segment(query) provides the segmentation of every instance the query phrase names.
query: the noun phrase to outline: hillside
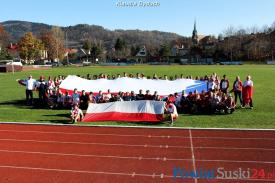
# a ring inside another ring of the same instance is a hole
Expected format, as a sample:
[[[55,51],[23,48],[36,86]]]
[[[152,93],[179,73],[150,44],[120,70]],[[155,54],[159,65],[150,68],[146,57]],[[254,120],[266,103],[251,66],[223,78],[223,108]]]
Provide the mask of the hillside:
[[[60,27],[67,32],[68,37],[68,41],[71,46],[75,46],[87,39],[99,41],[102,41],[104,45],[108,48],[110,48],[118,37],[125,39],[127,44],[134,45],[149,45],[158,47],[160,45],[165,43],[169,43],[171,41],[181,37],[181,36],[174,33],[155,31],[128,30],[108,30],[101,26],[93,25],[81,24],[65,27]],[[4,26],[5,30],[9,33],[11,37],[11,41],[17,42],[23,34],[27,32],[31,32],[35,35],[39,35],[41,31],[51,29],[53,25],[42,24],[44,23],[38,23],[23,21],[6,21],[0,23]]]

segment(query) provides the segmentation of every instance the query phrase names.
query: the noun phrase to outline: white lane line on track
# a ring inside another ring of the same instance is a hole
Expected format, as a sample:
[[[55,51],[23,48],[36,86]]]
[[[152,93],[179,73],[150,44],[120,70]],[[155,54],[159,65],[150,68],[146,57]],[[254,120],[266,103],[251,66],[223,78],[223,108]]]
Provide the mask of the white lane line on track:
[[[255,161],[251,160],[247,161],[243,160],[210,160],[200,159],[196,159],[196,161],[205,162],[217,162],[232,163],[251,163],[266,164],[275,164],[275,162],[271,161]]]
[[[197,173],[196,167],[194,151],[192,137],[192,133],[190,129],[189,130],[190,141],[191,151],[192,159],[193,171],[196,175],[197,174],[196,171]],[[195,176],[194,181],[195,183],[199,182],[198,181],[196,177]]]
[[[70,132],[52,131],[44,131],[22,130],[0,130],[0,132],[7,132],[24,133],[32,133],[49,134],[56,134],[73,135],[80,135],[97,136],[110,136],[127,137],[139,137],[156,138],[163,138],[163,135],[148,135],[130,134],[123,134],[105,133],[92,133],[74,132]],[[168,136],[167,137],[168,139]]]
[[[214,149],[229,150],[251,150],[266,151],[275,151],[275,149],[271,148],[262,148],[246,147],[209,147],[211,146],[207,147],[209,146],[203,147],[203,146],[201,147],[194,147],[194,149]]]
[[[192,162],[194,160],[192,159],[182,158],[178,158],[158,157],[154,157],[134,156],[122,156],[108,155],[88,154],[82,154],[68,153],[50,152],[30,151],[25,151],[0,149],[0,153],[13,153],[32,154],[46,155],[67,156],[79,157],[96,158],[104,158],[123,159],[142,160],[148,161],[146,160],[156,161],[160,161],[164,162],[169,161],[188,161]],[[226,160],[212,160],[196,159],[196,161],[205,162],[216,162],[235,163],[250,163],[269,164],[275,164],[275,162],[269,161],[250,161]]]
[[[65,144],[69,144],[88,145],[92,145],[111,146],[115,146],[134,147],[155,148],[168,149],[174,148],[183,149],[188,149],[191,147],[189,146],[184,146],[166,145],[157,145],[139,144],[123,144],[109,143],[83,142],[78,142],[70,141],[72,142],[60,141],[49,141],[41,140],[23,139],[0,139],[0,141],[5,141],[24,142],[45,143],[50,143]],[[214,149],[233,150],[249,150],[268,151],[275,151],[275,149],[269,148],[262,148],[246,147],[242,148],[242,147],[201,147],[195,147],[193,146],[194,149]]]
[[[4,168],[19,169],[30,170],[47,171],[63,172],[76,173],[94,174],[112,175],[121,176],[126,176],[133,177],[133,175],[136,176],[144,177],[148,177],[153,178],[151,177],[155,174],[143,174],[132,172],[133,173],[118,172],[114,172],[96,171],[79,170],[67,169],[59,169],[51,168],[33,167],[22,166],[4,165],[0,165],[0,168]],[[157,176],[161,177],[161,174],[154,175]],[[166,177],[172,177],[170,176],[163,176]]]
[[[205,130],[224,131],[252,131],[275,132],[275,129],[269,129],[249,128],[209,128],[189,127],[174,127],[168,126],[170,127],[160,126],[135,126],[123,125],[125,126],[117,125],[92,125],[86,126],[88,125],[83,125],[83,123],[78,123],[78,125],[66,124],[48,123],[42,122],[44,123],[34,122],[8,122],[2,121],[1,123],[0,121],[0,125],[18,125],[41,126],[55,126],[73,128],[80,128],[78,129],[85,128],[89,128],[93,127],[100,128],[114,128],[119,129],[119,128],[123,129],[127,128],[132,129],[160,129],[183,130],[190,130],[188,129],[195,130],[200,130],[207,131]]]
[[[208,136],[210,137],[206,136],[207,137],[203,136],[196,136],[198,137],[193,137],[193,139],[208,139],[223,140],[269,140],[274,141],[275,139],[275,138],[261,137],[220,137]]]
[[[87,142],[75,142],[57,141],[50,141],[40,140],[22,139],[0,139],[0,141],[9,141],[22,142],[26,142],[43,143],[49,143],[66,144],[71,144],[88,145],[94,145],[111,146],[117,146],[134,147],[138,147],[155,148],[163,148],[167,149],[168,147],[168,145],[157,145],[139,144],[125,144],[109,143],[105,143]],[[185,146],[177,146],[169,145],[169,148],[182,148],[186,149],[191,147]]]
[[[68,169],[57,169],[51,168],[33,167],[22,166],[4,165],[0,165],[0,168],[3,168],[8,169],[6,168],[15,169],[31,170],[42,171],[59,172],[72,173],[91,174],[98,174],[107,175],[112,176],[110,175],[121,176],[126,176],[133,177],[133,173],[136,178],[137,176],[142,177],[153,178],[162,178],[160,179],[167,178],[175,178],[174,176],[168,175],[164,175],[163,173],[159,174],[154,174],[156,173],[150,174],[143,174],[132,172],[132,173],[118,172],[114,172],[96,171],[76,170]],[[216,179],[219,180],[224,180],[243,181],[260,181],[267,182],[265,181],[271,182],[275,182],[275,179],[231,179],[227,178],[229,179]],[[179,178],[182,180],[185,180],[181,178]],[[191,178],[186,178],[189,179]]]
[[[89,133],[71,132],[51,131],[46,131],[26,130],[0,130],[0,132],[6,132],[25,133],[31,133],[50,134],[55,134],[74,135],[79,135],[98,136],[109,136],[128,137],[136,137],[155,138],[180,138],[189,139],[189,136],[185,136],[169,135],[155,135],[147,134],[149,135],[133,134],[124,134],[104,133]],[[211,136],[207,137],[203,136],[198,136],[196,137],[191,137],[194,139],[204,139],[231,140],[275,140],[275,138],[261,137],[250,137],[252,138],[244,137],[215,137]]]

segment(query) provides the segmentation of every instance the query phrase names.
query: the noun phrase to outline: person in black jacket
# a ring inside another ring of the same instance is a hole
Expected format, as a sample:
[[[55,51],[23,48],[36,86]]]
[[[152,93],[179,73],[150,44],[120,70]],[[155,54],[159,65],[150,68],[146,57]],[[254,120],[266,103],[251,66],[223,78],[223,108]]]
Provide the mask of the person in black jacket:
[[[40,76],[40,78],[38,82],[37,83],[37,87],[39,95],[39,103],[40,107],[46,106],[45,105],[47,102],[47,93],[46,95],[47,89],[47,85],[45,81],[43,76]]]
[[[223,93],[227,94],[229,86],[229,81],[226,76],[227,75],[223,75],[223,78],[220,83],[220,88]]]

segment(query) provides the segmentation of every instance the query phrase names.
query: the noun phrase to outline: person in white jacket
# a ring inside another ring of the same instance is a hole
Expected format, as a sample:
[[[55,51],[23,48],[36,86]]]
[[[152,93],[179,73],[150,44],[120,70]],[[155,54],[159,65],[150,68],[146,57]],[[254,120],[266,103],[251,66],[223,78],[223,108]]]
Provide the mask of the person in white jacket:
[[[26,101],[28,105],[32,105],[33,101],[33,90],[35,90],[36,80],[32,78],[31,74],[26,81]]]

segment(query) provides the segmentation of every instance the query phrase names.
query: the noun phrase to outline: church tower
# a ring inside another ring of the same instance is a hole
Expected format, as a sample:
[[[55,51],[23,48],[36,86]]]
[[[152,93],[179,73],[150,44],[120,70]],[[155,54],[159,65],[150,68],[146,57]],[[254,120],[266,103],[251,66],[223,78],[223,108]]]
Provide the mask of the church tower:
[[[194,28],[192,34],[192,41],[194,45],[197,45],[198,43],[198,36],[196,28],[196,19],[194,23]]]

